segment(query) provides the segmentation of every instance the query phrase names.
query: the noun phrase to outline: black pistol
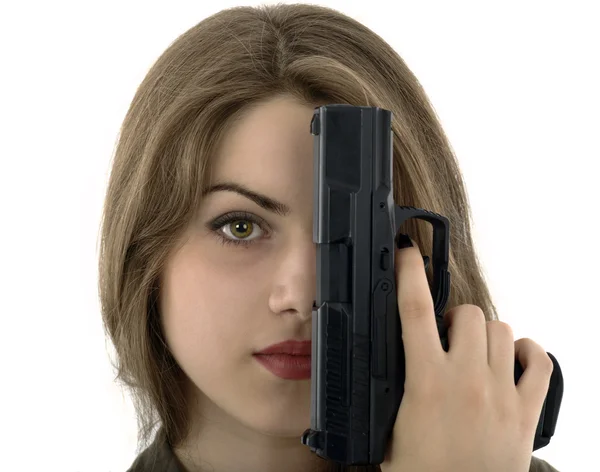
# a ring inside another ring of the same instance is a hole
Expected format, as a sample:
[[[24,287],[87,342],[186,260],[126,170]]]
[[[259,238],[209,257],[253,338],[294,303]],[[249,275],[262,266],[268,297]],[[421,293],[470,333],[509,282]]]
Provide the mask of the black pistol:
[[[411,218],[421,219],[433,225],[432,263],[433,276],[431,291],[441,344],[448,351],[447,330],[442,319],[450,288],[450,275],[448,271],[449,225],[447,218],[423,209],[395,205],[393,197],[392,153],[393,149],[392,112],[378,107],[353,106],[345,104],[332,104],[315,108],[309,129],[314,136],[314,192],[313,237],[317,250],[317,289],[312,321],[311,426],[302,436],[301,441],[320,457],[346,465],[377,465],[382,463],[404,391],[405,363],[400,321],[397,303],[394,252],[395,238],[403,222]],[[555,365],[538,424],[533,450],[546,446],[554,433],[563,393],[563,380],[560,367],[554,355],[547,353]],[[515,385],[524,371],[515,358]]]

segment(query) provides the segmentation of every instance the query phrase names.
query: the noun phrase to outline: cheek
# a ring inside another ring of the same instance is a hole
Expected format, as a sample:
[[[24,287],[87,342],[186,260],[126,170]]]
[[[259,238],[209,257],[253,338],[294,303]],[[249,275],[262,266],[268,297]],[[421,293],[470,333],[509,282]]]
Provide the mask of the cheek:
[[[219,364],[223,365],[237,358],[247,357],[254,347],[251,327],[256,316],[260,314],[260,278],[255,269],[239,260],[239,264],[221,260],[217,263],[210,262],[211,256],[203,257],[199,255],[182,252],[166,270],[163,278],[161,302],[162,321],[167,341],[176,359],[183,361],[187,360],[197,365],[210,361],[211,365]]]

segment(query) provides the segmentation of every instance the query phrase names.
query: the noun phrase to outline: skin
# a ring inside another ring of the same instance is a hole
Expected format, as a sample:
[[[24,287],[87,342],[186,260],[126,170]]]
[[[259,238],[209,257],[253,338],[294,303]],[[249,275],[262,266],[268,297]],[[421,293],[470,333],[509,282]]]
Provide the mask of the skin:
[[[316,247],[312,240],[313,182],[313,138],[308,129],[314,107],[279,97],[261,105],[231,130],[217,156],[212,183],[236,182],[287,205],[290,212],[286,217],[264,209],[250,199],[231,191],[219,191],[208,194],[185,234],[183,246],[171,256],[161,278],[161,314],[166,340],[176,360],[188,377],[192,434],[183,446],[174,451],[184,471],[214,470],[220,472],[257,471],[313,471],[324,462],[300,442],[300,436],[310,425],[310,380],[284,380],[274,375],[257,362],[252,353],[287,339],[307,340],[311,338],[311,319],[316,283]],[[230,221],[214,231],[209,228],[211,221],[229,212],[245,212],[258,218],[257,223],[240,216],[236,219],[253,226],[246,228]],[[222,243],[219,233],[225,238],[250,241],[248,246]]]
[[[302,434],[310,425],[310,380],[281,380],[258,363],[252,354],[273,344],[292,338],[309,340],[316,281],[316,249],[312,240],[313,138],[308,129],[314,107],[280,98],[259,106],[233,129],[218,154],[213,182],[234,181],[286,204],[290,211],[287,217],[270,212],[237,193],[220,191],[208,195],[185,234],[183,246],[170,257],[162,278],[161,310],[164,333],[175,358],[188,377],[192,433],[184,445],[174,451],[185,472],[211,470],[215,472],[299,472],[323,470],[324,462],[299,441]],[[381,472],[461,471],[466,472],[528,472],[534,435],[553,366],[543,347],[526,337],[515,342],[510,326],[500,321],[487,322],[480,307],[464,304],[447,311],[450,351],[443,351],[435,323],[434,309],[420,250],[415,246],[395,252],[398,303],[406,360],[405,392]],[[260,223],[245,229],[231,221],[216,231],[208,229],[212,220],[233,211],[247,212]],[[516,386],[513,378],[515,356],[526,370]],[[224,245],[218,233],[231,240],[252,239],[250,246]]]

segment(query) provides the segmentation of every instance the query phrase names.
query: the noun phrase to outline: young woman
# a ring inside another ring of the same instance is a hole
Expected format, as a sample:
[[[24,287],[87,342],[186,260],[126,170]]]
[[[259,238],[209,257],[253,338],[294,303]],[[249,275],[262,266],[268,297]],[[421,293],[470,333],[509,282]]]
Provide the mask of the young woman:
[[[402,228],[406,248],[397,250],[395,268],[407,366],[406,388],[385,462],[377,467],[351,467],[346,469],[391,472],[461,471],[518,472],[556,470],[531,455],[534,433],[553,365],[542,347],[527,338],[514,342],[509,325],[499,321],[472,244],[469,207],[458,163],[423,89],[398,54],[371,30],[334,9],[298,4],[227,9],[207,18],[178,38],[158,59],[138,89],[123,124],[105,201],[100,262],[100,287],[103,321],[117,352],[118,378],[131,389],[138,414],[141,443],[131,471],[297,472],[343,470],[313,454],[299,439],[310,424],[310,379],[305,375],[316,283],[315,246],[312,240],[313,138],[308,129],[314,107],[334,103],[383,107],[393,112],[395,203],[427,209],[449,218],[451,231],[449,267],[453,279],[446,315],[451,325],[449,353],[442,350],[435,327],[428,278],[419,247],[427,250],[428,228],[411,219]],[[285,340],[287,348],[305,356],[295,370],[278,363],[262,351]],[[515,355],[527,369],[517,387],[512,379]]]

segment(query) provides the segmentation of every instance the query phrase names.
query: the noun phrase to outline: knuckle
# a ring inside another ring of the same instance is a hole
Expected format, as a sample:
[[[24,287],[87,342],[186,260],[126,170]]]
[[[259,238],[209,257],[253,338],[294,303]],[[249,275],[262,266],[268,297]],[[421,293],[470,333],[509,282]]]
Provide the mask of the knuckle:
[[[430,307],[428,304],[422,302],[416,301],[411,302],[406,302],[398,305],[398,309],[400,313],[402,313],[403,317],[407,319],[416,318],[423,316],[429,313]]]
[[[458,317],[462,321],[480,321],[485,318],[483,311],[480,307],[470,304],[465,304],[458,306],[454,307],[447,312],[445,316],[449,318],[452,322]]]
[[[528,353],[534,352],[539,349],[538,348],[539,346],[532,339],[528,338],[521,338],[516,341],[515,342],[515,346],[519,348],[521,350]]]
[[[552,359],[548,356],[546,352],[542,350],[543,351],[541,355],[540,356],[540,368],[550,377],[554,369],[554,365]]]
[[[488,330],[492,331],[496,334],[501,334],[506,337],[511,337],[509,338],[514,339],[514,335],[513,330],[511,326],[505,322],[498,320],[487,321]]]
[[[477,305],[469,304],[466,304],[462,305],[464,308],[464,312],[469,314],[474,317],[480,317],[484,316],[483,310],[478,306]]]
[[[530,338],[522,338],[514,342],[522,349],[528,350],[528,357],[531,363],[535,364],[536,368],[544,372],[550,377],[554,369],[554,365],[552,360],[542,346]]]
[[[535,341],[530,338],[525,337],[519,339],[518,342],[522,344],[528,348],[532,348],[534,349],[541,348]]]

